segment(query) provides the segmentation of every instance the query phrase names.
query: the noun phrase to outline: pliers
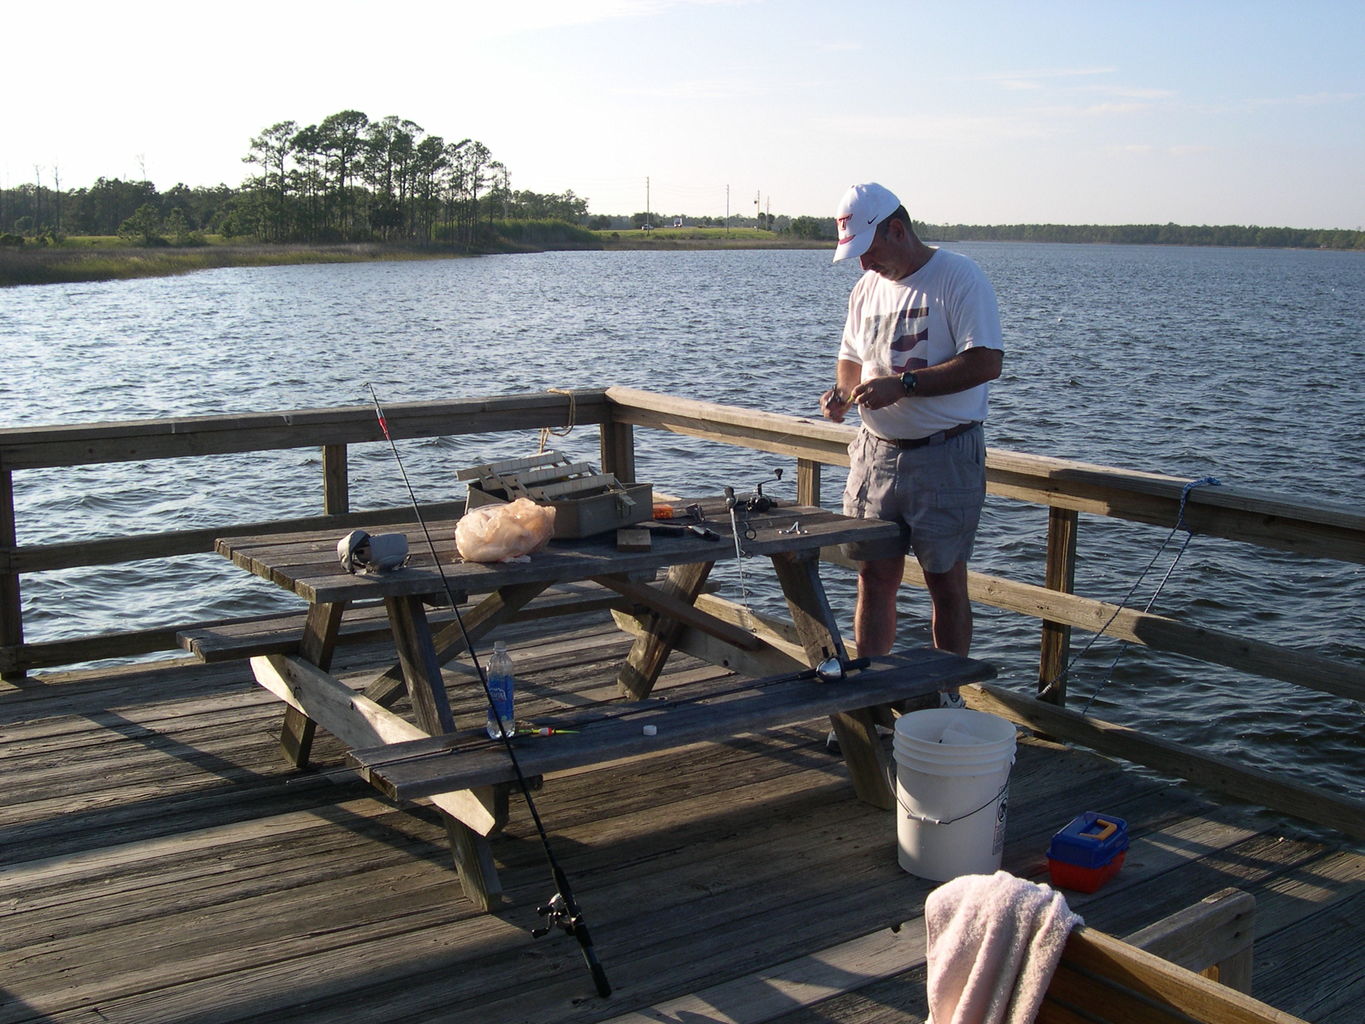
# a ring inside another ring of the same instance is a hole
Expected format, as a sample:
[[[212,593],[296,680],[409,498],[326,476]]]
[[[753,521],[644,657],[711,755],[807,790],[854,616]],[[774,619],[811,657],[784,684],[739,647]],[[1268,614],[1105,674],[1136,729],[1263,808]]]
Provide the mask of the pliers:
[[[656,532],[675,535],[689,535],[710,541],[719,541],[719,536],[716,532],[705,526],[694,524],[675,524],[656,521],[647,524],[649,528]]]

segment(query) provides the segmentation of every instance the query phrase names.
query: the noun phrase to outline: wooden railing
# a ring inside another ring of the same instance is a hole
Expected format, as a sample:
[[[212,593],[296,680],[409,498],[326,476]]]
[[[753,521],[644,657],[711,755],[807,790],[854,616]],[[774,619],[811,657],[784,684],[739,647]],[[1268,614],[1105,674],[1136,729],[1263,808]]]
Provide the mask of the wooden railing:
[[[408,508],[350,511],[346,447],[383,440],[372,407],[360,407],[0,431],[0,674],[13,681],[32,669],[175,649],[175,632],[197,623],[38,643],[24,640],[20,580],[25,573],[209,552],[217,535],[398,522],[412,514]],[[1359,836],[1365,836],[1365,805],[1066,711],[1065,673],[1072,628],[1100,632],[1135,644],[1365,702],[1365,667],[1099,601],[1071,593],[1081,512],[1171,529],[1179,514],[1190,531],[1322,559],[1365,563],[1365,516],[1353,509],[1226,486],[1189,489],[1185,479],[990,449],[986,462],[990,493],[1044,507],[1048,518],[1046,586],[973,572],[970,581],[972,600],[1041,620],[1038,700],[987,686],[974,697],[981,705],[1054,736],[1077,741]],[[14,474],[34,469],[308,447],[323,449],[322,516],[47,544],[18,544],[14,508]],[[799,502],[819,505],[822,466],[845,466],[853,428],[820,420],[765,413],[625,388],[394,405],[385,410],[394,438],[436,437],[589,425],[599,427],[602,468],[624,480],[636,480],[634,429],[661,430],[794,458]],[[921,586],[923,581],[912,561],[905,580]]]
[[[195,623],[38,643],[25,643],[20,580],[24,574],[85,566],[108,565],[210,552],[218,536],[392,523],[412,518],[409,507],[351,512],[347,453],[348,445],[384,441],[373,405],[311,410],[0,430],[0,679],[21,678],[28,670],[177,649],[175,632]],[[167,531],[48,544],[17,544],[14,474],[30,470],[319,447],[322,451],[321,515],[267,522],[224,524],[210,528]],[[566,394],[557,393],[387,405],[384,412],[394,438],[423,438],[602,424],[604,437],[612,436],[610,407],[602,390]],[[463,501],[450,504],[452,512],[463,509]]]

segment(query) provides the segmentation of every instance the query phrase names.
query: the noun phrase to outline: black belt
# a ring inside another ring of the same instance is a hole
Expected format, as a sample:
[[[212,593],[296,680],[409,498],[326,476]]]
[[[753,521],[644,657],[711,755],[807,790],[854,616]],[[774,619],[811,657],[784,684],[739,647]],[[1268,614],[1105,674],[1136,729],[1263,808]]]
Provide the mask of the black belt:
[[[879,443],[896,447],[900,449],[914,449],[929,445],[941,444],[970,430],[980,425],[978,421],[962,423],[922,438],[910,439],[885,439],[872,434],[873,439]]]

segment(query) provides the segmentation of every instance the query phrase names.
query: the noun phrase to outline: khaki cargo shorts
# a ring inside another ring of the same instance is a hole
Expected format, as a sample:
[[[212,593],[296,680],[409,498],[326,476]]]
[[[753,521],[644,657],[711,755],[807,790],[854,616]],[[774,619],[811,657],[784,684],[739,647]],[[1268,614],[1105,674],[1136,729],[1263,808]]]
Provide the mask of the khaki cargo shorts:
[[[848,447],[851,463],[843,500],[843,513],[856,518],[878,518],[900,523],[900,538],[842,545],[845,556],[860,562],[913,553],[925,572],[946,573],[958,561],[966,562],[971,555],[985,495],[985,455],[984,432],[980,424],[940,443],[905,449],[881,440],[863,428]]]

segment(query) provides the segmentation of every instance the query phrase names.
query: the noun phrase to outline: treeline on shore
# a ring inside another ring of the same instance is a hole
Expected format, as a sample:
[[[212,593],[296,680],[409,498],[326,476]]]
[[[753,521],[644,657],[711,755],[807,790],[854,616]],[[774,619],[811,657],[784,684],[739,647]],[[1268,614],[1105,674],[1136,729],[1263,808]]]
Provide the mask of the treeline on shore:
[[[519,246],[580,247],[591,244],[586,230],[623,230],[675,226],[752,227],[794,240],[833,241],[831,217],[796,216],[718,217],[648,211],[619,216],[589,215],[588,200],[570,191],[545,194],[511,188],[511,170],[476,139],[449,142],[407,119],[391,116],[375,120],[360,111],[344,110],[307,126],[288,119],[270,126],[249,141],[242,159],[253,170],[239,186],[189,187],[181,183],[162,193],[149,181],[100,178],[91,186],[64,190],[37,182],[0,189],[0,246],[11,250],[58,247],[71,237],[113,237],[124,244],[149,248],[205,246],[209,242],[326,245],[381,243],[480,253]],[[1246,226],[1000,224],[996,225],[925,224],[921,233],[932,239],[1365,249],[1365,231]]]
[[[1224,225],[1185,226],[1171,223],[1162,225],[1061,225],[1053,224],[979,225],[926,225],[927,230],[934,238],[984,241],[988,240],[1044,242],[1179,245],[1284,248],[1365,249],[1365,231]]]
[[[916,222],[916,231],[925,239],[937,241],[1007,241],[1094,244],[1133,244],[1365,250],[1365,231],[1334,229],[1307,229],[1234,225],[1196,226],[1169,224],[1091,225],[1034,224],[990,225],[942,224]],[[806,237],[834,239],[831,227],[822,219],[803,217],[792,221],[792,229]]]
[[[496,220],[558,220],[577,225],[587,221],[587,200],[571,193],[543,194],[512,189],[509,169],[478,140],[447,141],[396,115],[376,120],[357,110],[337,112],[312,126],[282,120],[250,140],[243,160],[255,170],[240,186],[189,187],[181,183],[162,193],[151,182],[101,178],[92,186],[62,191],[36,183],[0,190],[0,231],[7,245],[55,245],[72,236],[116,236],[135,246],[202,246],[210,235],[230,241],[298,244],[403,243],[473,250],[484,248]]]

